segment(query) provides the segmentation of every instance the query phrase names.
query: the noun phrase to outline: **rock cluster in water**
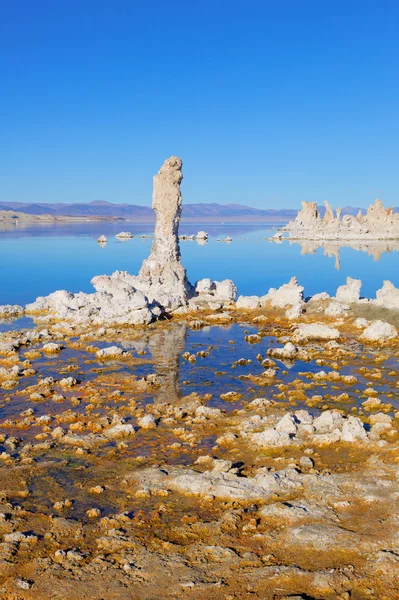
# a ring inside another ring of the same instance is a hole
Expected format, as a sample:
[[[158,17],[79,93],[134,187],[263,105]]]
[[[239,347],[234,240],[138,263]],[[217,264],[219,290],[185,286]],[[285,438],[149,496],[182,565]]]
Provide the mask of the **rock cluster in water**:
[[[290,238],[297,239],[322,240],[383,240],[399,238],[399,213],[395,213],[391,208],[385,209],[381,200],[377,199],[374,205],[370,205],[365,215],[360,211],[356,216],[348,215],[341,216],[341,209],[337,209],[336,215],[326,200],[325,202],[326,212],[322,218],[315,202],[303,202],[302,207],[294,221],[290,222],[283,230],[288,232]]]

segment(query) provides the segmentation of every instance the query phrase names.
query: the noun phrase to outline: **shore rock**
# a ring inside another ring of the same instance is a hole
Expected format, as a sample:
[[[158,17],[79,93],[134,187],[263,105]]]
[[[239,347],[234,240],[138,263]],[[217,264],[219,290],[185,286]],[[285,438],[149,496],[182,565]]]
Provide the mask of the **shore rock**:
[[[22,316],[24,313],[24,309],[22,306],[18,305],[1,305],[0,308],[0,319],[4,319]]]
[[[288,283],[282,285],[279,289],[271,288],[268,293],[260,298],[261,305],[264,305],[270,301],[271,306],[275,308],[284,308],[290,306],[302,305],[304,301],[303,286],[299,285],[296,277],[292,277]]]
[[[294,332],[293,337],[293,342],[300,342],[310,340],[335,340],[340,337],[340,333],[338,329],[334,328],[322,323],[310,323],[308,324],[300,324]]]
[[[378,306],[389,309],[399,310],[399,289],[394,286],[390,281],[386,280],[383,283],[383,287],[376,292],[376,298],[373,303]]]
[[[260,305],[260,300],[259,296],[239,296],[236,303],[236,307],[239,309],[255,309],[259,307]]]
[[[347,276],[346,284],[338,287],[336,294],[336,299],[338,302],[350,304],[351,303],[358,302],[360,299],[360,292],[362,284],[361,280],[357,280]]]
[[[359,339],[365,341],[377,342],[384,341],[396,338],[398,336],[398,332],[396,328],[392,325],[384,321],[379,320],[375,320],[365,329]]]

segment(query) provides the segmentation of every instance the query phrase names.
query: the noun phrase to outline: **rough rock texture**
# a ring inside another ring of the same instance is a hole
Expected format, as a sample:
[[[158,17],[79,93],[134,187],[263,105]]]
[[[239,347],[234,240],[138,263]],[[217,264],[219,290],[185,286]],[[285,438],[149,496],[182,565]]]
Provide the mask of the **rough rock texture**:
[[[304,287],[299,285],[296,277],[292,277],[290,281],[286,284],[283,284],[279,289],[271,288],[266,295],[262,296],[260,300],[262,305],[264,305],[270,301],[271,306],[277,308],[283,308],[287,306],[295,306],[303,303],[304,299],[303,293]]]
[[[345,314],[346,312],[350,310],[350,309],[349,305],[345,304],[340,304],[342,303],[336,301],[332,301],[325,310],[324,312],[327,316],[334,317],[340,316]]]
[[[63,290],[59,290],[46,297],[38,297],[34,303],[26,305],[26,313],[32,313],[45,312],[57,318],[61,318],[80,324],[90,323],[95,324],[121,323],[132,324],[147,324],[153,319],[156,312],[156,306],[152,311],[144,294],[136,289],[129,280],[133,277],[127,273],[117,271],[111,276],[102,275],[93,278],[92,283],[96,290],[92,295],[83,293],[73,294]]]
[[[340,337],[340,333],[338,329],[334,328],[322,323],[311,323],[307,324],[300,324],[294,332],[293,337],[294,342],[299,342],[309,340],[335,340]]]
[[[343,303],[349,303],[358,302],[360,298],[360,292],[362,284],[361,280],[357,280],[347,276],[346,284],[338,287],[336,294],[336,300]]]
[[[172,310],[186,304],[192,292],[192,288],[187,279],[186,272],[180,261],[180,251],[178,239],[178,230],[182,207],[182,197],[180,189],[180,185],[183,178],[181,159],[174,156],[165,161],[159,172],[154,178],[152,206],[156,214],[156,223],[151,254],[143,263],[138,278],[140,282],[139,288],[144,290],[150,302],[155,301],[167,309]]]
[[[361,340],[368,341],[376,342],[383,341],[395,338],[398,336],[398,332],[396,328],[392,325],[384,321],[377,320],[374,321],[365,329],[360,337]]]
[[[380,307],[399,310],[399,289],[394,286],[390,281],[386,280],[383,283],[383,287],[376,292],[376,298],[373,303]]]
[[[18,305],[1,305],[0,308],[0,319],[13,317],[20,316],[24,313],[24,309],[22,306]]]
[[[239,296],[236,303],[237,308],[250,309],[254,309],[258,308],[260,304],[260,300],[259,296]]]
[[[290,238],[297,239],[322,240],[345,240],[368,239],[372,240],[387,239],[399,239],[399,213],[394,213],[391,208],[385,209],[381,201],[377,199],[374,205],[370,205],[365,215],[360,212],[357,216],[347,215],[341,216],[341,209],[337,209],[336,216],[326,201],[326,212],[324,218],[321,217],[315,202],[303,202],[302,207],[294,221],[291,222],[283,229],[288,232]]]

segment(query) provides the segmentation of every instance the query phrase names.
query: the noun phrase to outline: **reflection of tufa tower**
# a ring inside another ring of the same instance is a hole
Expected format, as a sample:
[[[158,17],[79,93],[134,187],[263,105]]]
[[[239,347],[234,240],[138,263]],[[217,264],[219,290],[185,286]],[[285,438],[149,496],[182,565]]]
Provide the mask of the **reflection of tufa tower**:
[[[161,331],[152,333],[149,338],[148,345],[152,355],[157,375],[161,380],[161,385],[159,390],[156,394],[156,400],[164,402],[175,402],[179,400],[181,396],[180,381],[180,360],[185,347],[187,328],[186,323],[174,323],[168,328]]]

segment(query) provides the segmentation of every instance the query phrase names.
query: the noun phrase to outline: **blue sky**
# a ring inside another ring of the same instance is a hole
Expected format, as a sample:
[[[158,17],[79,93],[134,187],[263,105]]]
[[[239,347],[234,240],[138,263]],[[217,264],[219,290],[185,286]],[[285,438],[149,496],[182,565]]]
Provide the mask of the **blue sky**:
[[[150,204],[153,175],[171,153],[184,158],[184,202],[237,202],[265,208],[298,207],[301,200],[330,201],[334,206],[350,204],[366,207],[378,195],[386,204],[399,205],[398,165],[399,161],[399,3],[395,0],[246,0],[182,0],[166,1],[106,0],[0,0],[0,201],[87,202],[94,200]]]

